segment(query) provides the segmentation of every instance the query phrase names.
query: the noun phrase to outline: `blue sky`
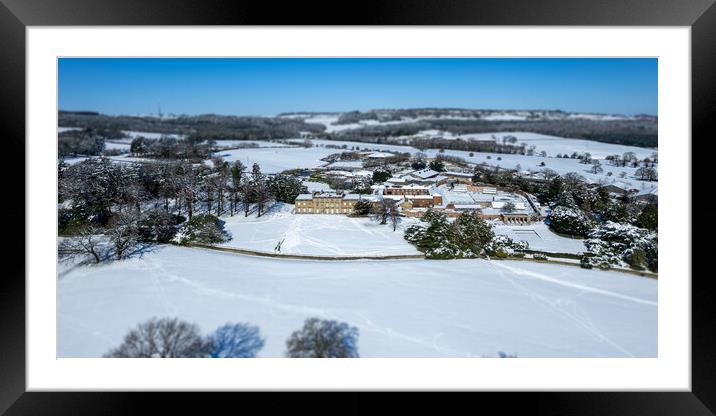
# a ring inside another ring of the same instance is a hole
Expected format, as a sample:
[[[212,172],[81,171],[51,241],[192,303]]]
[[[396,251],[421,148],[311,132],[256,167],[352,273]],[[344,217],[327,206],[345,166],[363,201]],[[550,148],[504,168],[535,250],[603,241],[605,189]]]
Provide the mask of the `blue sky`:
[[[60,58],[59,63],[59,108],[63,110],[90,110],[108,114],[156,113],[159,103],[164,113],[193,114],[274,115],[281,112],[302,111],[345,111],[384,108],[449,107],[481,109],[559,109],[567,111],[629,114],[657,114],[657,59],[653,58],[327,58],[178,58]]]

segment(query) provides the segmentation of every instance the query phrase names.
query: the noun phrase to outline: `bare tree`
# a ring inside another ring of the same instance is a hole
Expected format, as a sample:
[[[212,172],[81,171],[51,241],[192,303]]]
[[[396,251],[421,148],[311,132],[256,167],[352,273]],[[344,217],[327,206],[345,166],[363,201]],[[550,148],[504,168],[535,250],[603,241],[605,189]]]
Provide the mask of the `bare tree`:
[[[100,263],[104,255],[103,250],[103,241],[101,235],[101,230],[96,227],[91,226],[83,228],[77,235],[63,239],[59,245],[58,250],[59,257],[70,257],[90,255],[96,263]]]
[[[358,329],[343,322],[324,320],[316,318],[310,318],[305,321],[302,329],[293,333],[287,341],[287,357],[292,358],[355,358],[359,357],[357,347]]]
[[[204,340],[200,335],[198,326],[175,318],[153,318],[129,332],[120,346],[108,352],[104,357],[115,358],[200,358],[209,356],[211,348],[211,343]]]
[[[137,244],[139,238],[138,231],[138,217],[132,213],[117,214],[110,223],[108,228],[107,233],[113,246],[114,246],[116,258],[119,260],[125,258],[129,250]]]
[[[254,193],[255,201],[257,205],[257,216],[260,217],[264,211],[267,204],[271,201],[272,195],[269,187],[265,180],[259,182],[254,184]]]
[[[261,172],[258,164],[254,163],[252,167],[251,180],[251,184],[254,202],[257,204],[257,216],[261,216],[267,203],[270,201],[272,196],[265,177]]]
[[[255,196],[254,189],[252,182],[247,180],[244,180],[241,185],[238,192],[244,211],[245,217],[248,217],[250,211],[251,205],[255,200]]]
[[[196,198],[197,184],[198,182],[197,177],[197,173],[191,163],[187,162],[182,162],[177,168],[176,174],[179,179],[179,186],[181,190],[181,195],[186,207],[188,219],[192,218],[194,210],[194,203]]]
[[[546,168],[541,171],[541,172],[545,179],[550,181],[559,175],[557,172],[551,169],[547,168]]]
[[[641,167],[636,170],[635,175],[640,178],[638,179],[649,181],[654,181],[658,180],[658,173],[655,168],[647,167]]]
[[[398,216],[399,214],[397,201],[393,199],[383,198],[375,204],[373,206],[371,214],[371,218],[377,221],[381,224],[386,224],[388,220]],[[395,225],[394,228],[395,231]]]
[[[219,328],[207,338],[211,345],[211,358],[251,358],[255,357],[257,352],[264,346],[265,341],[260,335],[259,327],[244,323],[231,324],[227,323]]]
[[[231,175],[230,198],[230,215],[233,216],[240,193],[243,180],[243,176],[246,169],[245,165],[242,164],[238,159],[231,167],[230,171]]]
[[[218,156],[212,160],[214,167],[215,174],[212,177],[213,185],[217,195],[217,216],[222,215],[224,208],[224,195],[227,189],[230,187],[229,180],[231,176],[231,171],[228,163]]]

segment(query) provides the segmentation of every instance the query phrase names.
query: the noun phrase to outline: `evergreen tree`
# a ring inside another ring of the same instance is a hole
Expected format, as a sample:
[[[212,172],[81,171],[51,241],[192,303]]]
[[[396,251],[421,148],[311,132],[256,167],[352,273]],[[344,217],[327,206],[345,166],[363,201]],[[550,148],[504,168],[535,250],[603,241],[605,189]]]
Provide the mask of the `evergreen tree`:
[[[460,215],[452,224],[452,232],[450,235],[454,240],[456,245],[468,256],[472,255],[476,256],[481,254],[486,244],[490,242],[494,236],[491,226],[487,222],[482,219],[477,211],[468,211]]]
[[[658,204],[650,204],[645,206],[644,206],[638,218],[637,222],[640,227],[645,228],[651,230],[658,230]]]
[[[357,201],[354,207],[354,214],[364,216],[369,215],[373,207],[373,203],[370,200],[362,199],[358,201]]]
[[[436,158],[429,163],[429,168],[437,172],[441,172],[445,171],[445,166],[442,160]]]
[[[268,180],[268,185],[271,193],[276,201],[292,204],[294,204],[296,198],[301,192],[303,186],[300,180],[294,176],[278,174]]]

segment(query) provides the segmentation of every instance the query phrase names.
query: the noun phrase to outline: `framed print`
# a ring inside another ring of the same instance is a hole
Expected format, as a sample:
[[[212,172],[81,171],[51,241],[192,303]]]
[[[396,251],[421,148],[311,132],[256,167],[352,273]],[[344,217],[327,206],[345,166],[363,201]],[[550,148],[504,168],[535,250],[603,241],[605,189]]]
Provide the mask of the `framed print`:
[[[3,282],[0,409],[8,414],[142,412],[134,391],[475,391],[504,406],[504,390],[530,399],[505,406],[564,414],[602,413],[713,414],[714,361],[709,280],[692,273],[692,145],[706,130],[714,101],[713,58],[716,12],[712,2],[544,3],[420,3],[406,10],[393,2],[324,22],[292,5],[277,12],[257,5],[168,2],[129,3],[65,1],[53,5],[2,0],[3,124],[13,158],[7,158],[7,218],[24,218],[24,244],[8,244],[13,265]],[[361,396],[349,399],[353,411],[361,407]]]

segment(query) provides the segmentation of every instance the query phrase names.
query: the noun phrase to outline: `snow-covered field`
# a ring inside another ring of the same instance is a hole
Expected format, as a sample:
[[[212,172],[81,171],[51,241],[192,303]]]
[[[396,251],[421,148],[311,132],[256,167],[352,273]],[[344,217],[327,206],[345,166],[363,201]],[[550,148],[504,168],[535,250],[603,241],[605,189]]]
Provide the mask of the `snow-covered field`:
[[[253,163],[258,163],[263,173],[278,173],[288,169],[305,168],[313,168],[323,166],[327,164],[326,162],[319,160],[327,156],[339,152],[334,149],[327,149],[318,147],[306,148],[298,148],[289,147],[285,148],[264,148],[238,149],[216,152],[215,156],[221,156],[225,161],[230,162],[238,160],[250,167]]]
[[[593,159],[603,159],[607,156],[612,155],[622,155],[627,152],[632,152],[640,159],[652,156],[656,149],[622,145],[579,139],[565,138],[534,133],[526,132],[492,133],[488,133],[466,134],[458,136],[453,135],[448,132],[425,131],[418,133],[418,136],[423,135],[434,137],[441,137],[447,139],[478,140],[490,140],[494,135],[500,143],[503,136],[513,136],[517,138],[517,145],[525,143],[527,147],[535,146],[535,152],[538,153],[545,151],[548,156],[556,157],[559,154],[566,154],[570,155],[575,152],[580,153],[590,153]]]
[[[528,262],[472,260],[441,261],[411,260],[330,262],[259,258],[185,247],[162,246],[138,258],[96,266],[60,267],[58,290],[58,357],[98,357],[120,343],[128,330],[151,317],[171,316],[198,323],[205,334],[227,322],[247,322],[258,325],[267,342],[259,357],[282,357],[287,337],[309,317],[342,320],[360,328],[359,351],[362,357],[496,357],[499,350],[522,357],[657,357],[657,281],[626,274]]]
[[[551,169],[561,175],[573,172],[579,173],[591,182],[601,182],[605,184],[617,182],[625,182],[635,189],[651,189],[656,183],[640,181],[634,177],[636,168],[611,166],[608,162],[603,161],[602,166],[604,171],[599,174],[594,174],[588,171],[591,165],[583,164],[577,159],[553,157],[560,153],[571,153],[575,151],[579,153],[590,152],[594,158],[601,159],[610,154],[621,154],[631,151],[641,158],[650,156],[656,150],[627,146],[615,145],[584,140],[574,139],[566,139],[528,133],[520,133],[518,143],[524,141],[530,145],[535,144],[538,154],[543,148],[547,152],[548,157],[461,151],[455,150],[445,150],[442,154],[460,157],[471,163],[479,164],[484,163],[490,166],[497,166],[507,169],[515,169],[519,167],[523,171],[530,170],[537,172],[546,168]],[[410,146],[365,143],[349,141],[321,140],[312,140],[318,147],[328,145],[346,145],[348,150],[354,148],[362,150],[376,150],[416,154],[419,150]],[[436,149],[429,149],[423,152],[431,158],[441,153]],[[467,135],[465,136],[490,137],[491,134]],[[619,176],[622,172],[626,175],[623,179]],[[333,153],[341,151],[334,149]],[[540,166],[543,161],[546,166]],[[609,171],[612,175],[608,176]]]
[[[254,214],[247,217],[240,213],[232,217],[226,216],[221,218],[226,222],[225,227],[234,238],[223,246],[266,252],[273,252],[278,242],[283,241],[281,245],[281,254],[321,255],[328,256],[354,256],[358,255],[373,256],[412,254],[419,254],[415,247],[403,238],[403,230],[401,226],[393,233],[391,225],[381,225],[367,218],[351,218],[344,215],[324,215],[320,214],[310,215],[292,214],[293,205],[276,204],[273,210],[259,218]],[[406,224],[412,221],[406,219]]]
[[[215,146],[219,148],[226,149],[251,145],[255,145],[259,147],[291,147],[290,145],[283,143],[274,142],[267,140],[215,140]]]
[[[379,144],[350,141],[342,141],[318,139],[311,139],[312,143],[317,146],[341,146],[346,145],[346,149],[333,149],[335,153],[352,150],[369,151],[386,151],[384,152],[414,153],[419,151],[418,149],[410,146],[397,145]],[[292,139],[291,142],[299,143],[304,140]]]
[[[443,154],[461,157],[468,162],[478,164],[485,163],[490,166],[498,166],[508,169],[518,169],[522,171],[531,170],[535,172],[548,168],[562,175],[572,172],[578,173],[590,182],[607,184],[617,182],[627,183],[635,189],[651,189],[657,183],[637,180],[634,176],[637,168],[627,167],[618,167],[602,163],[603,173],[595,174],[588,171],[591,165],[579,163],[578,159],[518,155],[512,154],[496,154],[475,152],[470,157],[470,152],[451,150],[445,150]],[[430,149],[423,152],[431,158],[441,153],[435,149]],[[607,176],[607,172],[612,172],[612,176]],[[622,172],[627,176],[620,178]],[[545,162],[545,166],[540,166],[541,162]]]
[[[105,150],[119,150],[123,151],[128,152],[131,150],[131,144],[121,142],[117,142],[111,141],[113,142],[105,142]]]

